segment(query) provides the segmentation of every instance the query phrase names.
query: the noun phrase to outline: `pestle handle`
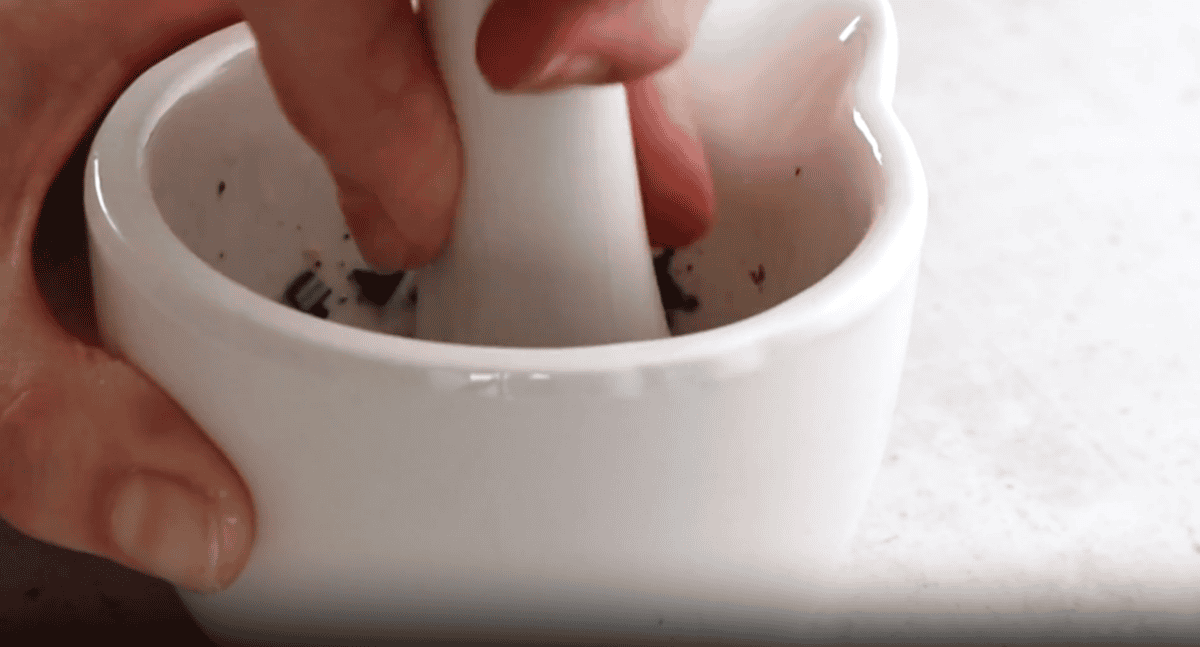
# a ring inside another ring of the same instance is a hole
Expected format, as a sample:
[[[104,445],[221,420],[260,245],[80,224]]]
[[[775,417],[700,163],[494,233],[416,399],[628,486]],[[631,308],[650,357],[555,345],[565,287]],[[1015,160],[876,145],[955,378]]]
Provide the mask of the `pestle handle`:
[[[478,345],[521,347],[565,347],[661,338],[669,335],[657,287],[645,223],[625,88],[620,84],[576,88],[540,95],[511,95],[494,92],[475,62],[475,39],[491,0],[425,0],[422,4],[436,58],[446,83],[459,126],[464,152],[464,180],[453,234],[444,256],[420,272],[416,335],[424,339]]]

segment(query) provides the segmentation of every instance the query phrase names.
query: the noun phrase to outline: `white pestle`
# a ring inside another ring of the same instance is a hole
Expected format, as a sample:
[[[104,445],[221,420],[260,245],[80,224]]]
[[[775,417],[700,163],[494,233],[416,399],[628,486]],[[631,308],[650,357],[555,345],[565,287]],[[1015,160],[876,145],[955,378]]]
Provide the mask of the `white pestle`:
[[[459,124],[465,159],[464,180],[453,234],[444,256],[420,271],[415,335],[423,339],[467,344],[516,347],[565,347],[661,338],[670,335],[658,291],[644,217],[626,94],[622,84],[576,88],[540,95],[500,94],[491,89],[476,63],[476,35],[491,0],[423,0],[422,5],[433,46]]]

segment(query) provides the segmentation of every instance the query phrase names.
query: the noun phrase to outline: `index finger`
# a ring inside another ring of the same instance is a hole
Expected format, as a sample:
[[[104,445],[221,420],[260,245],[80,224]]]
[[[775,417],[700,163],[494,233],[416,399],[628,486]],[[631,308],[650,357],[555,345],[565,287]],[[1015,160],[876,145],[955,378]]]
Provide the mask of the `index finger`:
[[[481,25],[477,43],[477,60],[484,75],[495,88],[511,90],[544,90],[576,84],[595,84],[633,81],[668,66],[686,52],[694,37],[709,0],[496,0]]]
[[[456,123],[425,33],[408,0],[237,0],[259,44],[259,56],[283,110],[297,130],[324,156],[337,183],[342,211],[364,258],[378,268],[392,270],[415,267],[432,260],[448,239],[461,179],[461,152]]]

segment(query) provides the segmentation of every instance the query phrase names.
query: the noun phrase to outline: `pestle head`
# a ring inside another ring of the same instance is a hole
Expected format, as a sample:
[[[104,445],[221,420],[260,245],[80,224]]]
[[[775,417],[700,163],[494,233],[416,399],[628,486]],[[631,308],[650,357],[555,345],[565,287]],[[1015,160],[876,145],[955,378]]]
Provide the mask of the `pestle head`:
[[[491,0],[425,0],[422,4],[436,58],[449,91],[464,148],[464,179],[454,230],[444,256],[420,271],[421,298],[416,310],[418,338],[475,345],[530,347],[565,347],[661,338],[669,335],[654,272],[645,223],[625,88],[621,84],[576,88],[540,95],[497,94],[477,69],[475,39]]]

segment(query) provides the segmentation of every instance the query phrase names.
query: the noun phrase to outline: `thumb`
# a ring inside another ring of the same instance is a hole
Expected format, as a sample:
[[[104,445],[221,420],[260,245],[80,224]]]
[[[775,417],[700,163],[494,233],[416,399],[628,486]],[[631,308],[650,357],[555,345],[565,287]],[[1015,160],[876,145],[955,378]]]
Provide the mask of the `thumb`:
[[[213,591],[227,587],[244,567],[254,535],[251,498],[239,475],[213,443],[169,396],[134,368],[97,348],[86,346],[58,328],[38,299],[31,278],[8,296],[0,334],[0,433],[0,515],[22,533],[67,548],[99,555],[192,590]]]
[[[0,167],[7,169],[0,190],[0,515],[19,531],[52,544],[105,557],[194,590],[210,591],[227,586],[244,567],[254,536],[254,519],[249,492],[231,464],[177,404],[135,368],[69,335],[55,320],[35,281],[31,244],[41,205],[56,172],[102,107],[140,70],[174,47],[237,18],[228,6],[214,0],[109,2],[0,4],[3,65],[38,73],[0,75],[10,101],[0,101]]]
[[[68,339],[65,334],[59,339],[30,345],[6,336],[1,355],[23,355],[15,373],[0,375],[0,515],[21,532],[56,545],[101,556],[196,591],[214,591],[228,586],[244,566],[254,534],[250,496],[236,471],[181,408],[133,367],[95,348]]]

